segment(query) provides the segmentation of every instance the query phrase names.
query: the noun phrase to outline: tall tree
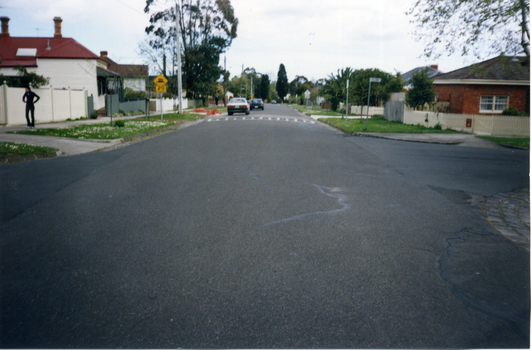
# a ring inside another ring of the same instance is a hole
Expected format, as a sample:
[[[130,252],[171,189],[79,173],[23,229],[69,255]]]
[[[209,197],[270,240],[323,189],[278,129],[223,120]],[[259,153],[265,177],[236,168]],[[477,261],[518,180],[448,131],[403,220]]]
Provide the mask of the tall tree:
[[[277,76],[276,90],[281,102],[281,104],[284,99],[284,98],[288,93],[289,89],[289,85],[286,70],[284,65],[280,63],[279,70]]]
[[[218,65],[220,56],[231,44],[237,33],[238,20],[235,16],[230,0],[179,0],[177,4],[179,10],[176,14],[176,0],[146,0],[145,13],[151,13],[150,24],[145,30],[150,38],[149,45],[154,48],[171,46],[175,47],[175,24],[177,14],[180,20],[181,47],[177,48],[183,53],[183,81],[189,98],[195,95],[209,93],[216,86],[215,81],[219,79],[222,71]],[[154,7],[166,9],[158,11],[150,12]]]
[[[457,50],[463,55],[469,54],[470,50],[478,57],[482,56],[481,50],[488,47],[488,55],[503,53],[508,55],[518,52],[524,52],[529,59],[530,54],[529,45],[530,36],[529,29],[529,0],[417,0],[407,14],[413,17],[412,23],[417,23],[417,28],[414,34],[417,40],[426,40],[426,46],[423,53],[428,57],[439,57],[443,53],[450,55]]]
[[[263,99],[269,99],[270,83],[269,77],[267,74],[263,74],[265,75],[262,75],[260,83],[260,97]]]
[[[415,72],[412,76],[410,81],[413,87],[407,92],[406,99],[406,104],[411,107],[415,109],[420,106],[422,106],[426,103],[431,103],[434,99],[436,94],[433,88],[433,80],[428,78],[428,68]]]

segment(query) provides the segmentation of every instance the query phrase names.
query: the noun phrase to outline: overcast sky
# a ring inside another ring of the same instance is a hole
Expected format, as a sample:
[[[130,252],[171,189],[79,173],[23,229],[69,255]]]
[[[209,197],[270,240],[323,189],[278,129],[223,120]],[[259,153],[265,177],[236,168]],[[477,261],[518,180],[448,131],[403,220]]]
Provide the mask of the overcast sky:
[[[221,66],[225,55],[231,76],[240,74],[242,66],[255,68],[257,72],[267,74],[275,81],[280,63],[285,65],[289,80],[301,75],[313,80],[324,78],[342,68],[377,68],[393,74],[397,71],[403,73],[420,66],[438,64],[440,70],[448,72],[476,62],[474,58],[463,58],[459,54],[430,61],[422,57],[423,44],[415,41],[412,35],[414,27],[405,13],[415,0],[267,0],[230,0],[239,21],[237,37],[219,62]],[[139,53],[138,44],[146,37],[144,30],[148,23],[149,16],[143,12],[146,0],[1,0],[0,15],[10,17],[9,28],[11,36],[29,36],[52,37],[54,33],[54,16],[62,17],[62,37],[72,37],[97,55],[106,50],[112,60],[122,64],[140,64],[148,62]]]

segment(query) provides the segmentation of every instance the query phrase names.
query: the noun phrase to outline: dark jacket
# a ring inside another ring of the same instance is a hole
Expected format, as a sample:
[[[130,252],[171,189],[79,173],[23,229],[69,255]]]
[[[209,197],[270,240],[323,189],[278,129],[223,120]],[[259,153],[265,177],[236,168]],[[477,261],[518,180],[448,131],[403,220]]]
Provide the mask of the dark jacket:
[[[41,98],[33,92],[31,91],[27,92],[23,95],[23,102],[27,102],[25,103],[29,106],[32,106]],[[36,98],[36,100],[33,99]]]

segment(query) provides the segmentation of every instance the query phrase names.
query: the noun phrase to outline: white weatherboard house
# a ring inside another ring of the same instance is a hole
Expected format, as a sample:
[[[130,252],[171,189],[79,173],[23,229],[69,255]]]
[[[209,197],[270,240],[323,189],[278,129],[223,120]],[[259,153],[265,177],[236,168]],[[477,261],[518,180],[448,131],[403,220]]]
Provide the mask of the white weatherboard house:
[[[62,20],[59,16],[54,18],[55,26],[55,33],[53,37],[12,37],[9,32],[9,17],[0,17],[2,29],[0,36],[0,74],[7,76],[17,76],[16,66],[23,66],[29,71],[50,78],[49,84],[55,89],[87,90],[88,96],[93,95],[94,99],[94,108],[97,109],[105,106],[105,95],[106,89],[101,86],[106,86],[105,78],[98,77],[98,73],[106,70],[106,65],[100,61],[100,57],[89,50],[72,38],[66,38],[62,36],[61,27]],[[109,74],[115,75],[110,71]]]

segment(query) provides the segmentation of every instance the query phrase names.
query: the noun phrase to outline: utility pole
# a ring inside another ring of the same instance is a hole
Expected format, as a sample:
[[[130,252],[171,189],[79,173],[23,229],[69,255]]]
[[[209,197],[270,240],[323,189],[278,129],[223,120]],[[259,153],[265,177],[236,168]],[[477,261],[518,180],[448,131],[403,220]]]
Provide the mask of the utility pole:
[[[180,39],[180,9],[177,3],[176,4],[176,39],[177,53],[178,63],[177,61],[178,69],[178,87],[179,109],[179,114],[183,114],[182,101],[182,79],[181,62]]]
[[[241,92],[243,89],[243,69],[244,65],[242,63],[242,70],[241,77],[240,92],[239,97],[241,97]]]
[[[226,55],[224,58],[224,72],[223,89],[224,94],[223,97],[223,101],[225,107],[226,105],[226,73],[227,75],[226,68]]]

